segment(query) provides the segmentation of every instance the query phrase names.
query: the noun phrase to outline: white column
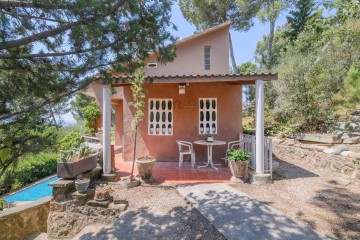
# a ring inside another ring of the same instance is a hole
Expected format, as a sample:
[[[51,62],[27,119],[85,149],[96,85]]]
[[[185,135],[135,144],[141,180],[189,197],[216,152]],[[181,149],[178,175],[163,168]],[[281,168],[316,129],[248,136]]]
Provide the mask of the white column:
[[[264,81],[262,80],[256,80],[256,167],[255,172],[258,173],[264,173]]]
[[[108,175],[111,171],[111,90],[109,86],[107,85],[103,85],[103,172]]]

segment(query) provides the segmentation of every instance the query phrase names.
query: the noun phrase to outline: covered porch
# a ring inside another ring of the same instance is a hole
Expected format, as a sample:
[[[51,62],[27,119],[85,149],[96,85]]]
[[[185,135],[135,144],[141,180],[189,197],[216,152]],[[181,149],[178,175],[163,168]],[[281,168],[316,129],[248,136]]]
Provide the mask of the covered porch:
[[[148,76],[145,83],[154,87],[158,84],[178,84],[179,90],[184,87],[187,92],[187,86],[202,83],[219,83],[237,87],[248,84],[256,84],[256,136],[241,135],[242,124],[241,117],[237,124],[236,129],[232,129],[233,132],[237,132],[237,138],[230,140],[239,140],[241,143],[241,147],[249,152],[251,156],[251,161],[250,166],[256,174],[260,175],[272,172],[271,147],[271,140],[264,138],[264,82],[278,79],[276,74],[239,74],[205,75],[164,76],[152,77]],[[131,168],[131,162],[124,160],[124,149],[129,148],[131,141],[126,140],[126,135],[129,134],[124,126],[124,122],[129,120],[129,116],[125,115],[126,110],[123,106],[127,104],[126,100],[113,99],[110,87],[120,89],[123,96],[125,92],[124,88],[129,87],[131,77],[120,76],[115,78],[112,86],[108,85],[103,85],[102,90],[102,106],[103,112],[102,121],[103,131],[104,173],[109,174],[114,171],[118,177],[124,177],[130,174]],[[178,166],[178,162],[173,161],[169,162],[163,162],[164,160],[157,162],[154,171],[155,182],[160,184],[165,183],[173,184],[180,183],[205,182],[228,182],[231,176],[230,172],[224,161],[218,157],[213,162],[222,164],[218,171],[211,168],[191,168],[190,165],[181,167]],[[118,110],[122,115],[114,115],[122,125],[116,131],[122,146],[115,146],[115,161],[111,163],[111,103],[116,103],[123,108]],[[173,151],[172,155],[177,158],[179,151]],[[168,138],[167,141],[175,143],[173,139]],[[233,112],[242,117],[241,112]],[[222,140],[220,133],[218,139]],[[201,139],[201,134],[196,138]],[[184,140],[180,136],[178,140]],[[217,151],[224,151],[224,149],[220,149]],[[241,102],[237,103],[241,106]]]

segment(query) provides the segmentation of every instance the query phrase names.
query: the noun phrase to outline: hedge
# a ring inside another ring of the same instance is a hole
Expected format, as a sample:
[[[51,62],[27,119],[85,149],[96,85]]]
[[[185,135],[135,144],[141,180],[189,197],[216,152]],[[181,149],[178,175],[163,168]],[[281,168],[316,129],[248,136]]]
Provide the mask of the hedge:
[[[3,176],[0,180],[0,195],[2,195],[15,190],[26,185],[34,182],[41,179],[53,174],[56,173],[57,160],[60,156],[56,153],[42,153],[40,154],[32,155],[28,155],[21,159],[16,167],[7,170]]]

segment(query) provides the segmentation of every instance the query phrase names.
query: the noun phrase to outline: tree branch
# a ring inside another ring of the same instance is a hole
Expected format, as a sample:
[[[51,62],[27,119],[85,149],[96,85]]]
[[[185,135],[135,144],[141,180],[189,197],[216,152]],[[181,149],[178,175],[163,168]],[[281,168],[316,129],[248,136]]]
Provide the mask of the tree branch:
[[[65,3],[59,4],[41,3],[40,3],[36,1],[14,1],[7,0],[3,1],[0,1],[0,8],[4,9],[5,8],[9,8],[13,7],[20,8],[35,8],[54,9],[70,9],[74,7],[72,4],[63,4]]]
[[[0,43],[0,50],[4,49],[8,49],[22,46],[45,38],[59,34],[72,28],[72,27],[79,26],[79,25],[94,21],[95,19],[105,17],[110,15],[119,10],[120,7],[128,1],[126,0],[122,0],[124,1],[119,1],[114,5],[108,8],[108,10],[103,12],[103,14],[86,19],[81,19],[78,21],[66,24],[60,27],[56,28],[50,30],[35,34],[31,36],[20,39],[14,40],[7,42]],[[1,2],[5,2],[4,1],[0,1],[0,8],[1,6]]]
[[[18,59],[25,58],[38,58],[55,57],[71,55],[74,55],[89,52],[104,49],[108,48],[118,43],[114,42],[106,45],[101,46],[77,51],[63,52],[48,53],[30,54],[26,54],[13,56],[10,54],[0,54],[0,59],[7,59],[14,58]]]
[[[52,19],[44,17],[34,16],[23,14],[16,13],[7,11],[0,11],[0,13],[6,14],[14,17],[18,19],[20,18],[18,17],[29,19],[38,19],[48,21],[62,23],[69,23],[67,22],[54,19]]]

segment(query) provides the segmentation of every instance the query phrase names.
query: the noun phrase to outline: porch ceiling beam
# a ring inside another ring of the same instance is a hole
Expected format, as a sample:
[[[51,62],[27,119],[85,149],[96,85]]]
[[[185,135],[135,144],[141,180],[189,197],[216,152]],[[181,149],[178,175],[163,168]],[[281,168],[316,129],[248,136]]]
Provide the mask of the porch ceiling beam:
[[[253,75],[249,75],[219,76],[194,76],[196,77],[191,76],[187,77],[188,76],[174,77],[153,77],[149,76],[145,78],[145,83],[196,83],[227,82],[231,84],[241,84],[245,85],[250,84],[255,84],[255,81],[261,77],[265,81],[273,81],[278,79],[278,74],[271,74],[257,75]],[[118,77],[114,79],[113,86],[120,86],[129,85],[129,81],[132,77]]]

